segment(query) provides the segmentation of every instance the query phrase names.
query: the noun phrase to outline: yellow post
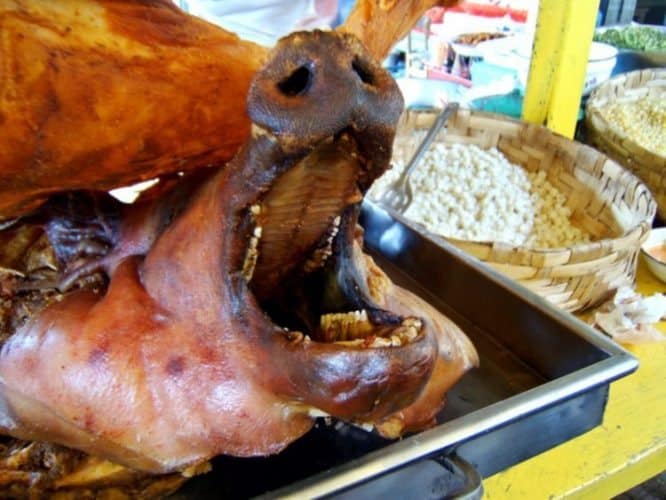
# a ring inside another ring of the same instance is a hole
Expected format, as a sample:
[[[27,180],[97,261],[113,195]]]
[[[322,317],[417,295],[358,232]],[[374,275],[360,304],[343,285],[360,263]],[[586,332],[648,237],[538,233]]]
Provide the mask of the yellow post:
[[[573,137],[585,79],[587,63],[600,0],[540,0],[538,16],[529,74],[523,107],[523,119],[534,123],[545,124],[552,130],[568,137]]]
[[[523,119],[533,123],[542,124],[546,121],[551,94],[558,63],[560,50],[559,41],[563,23],[566,1],[548,0],[540,0],[533,45],[531,61],[527,84],[525,91],[522,114]]]

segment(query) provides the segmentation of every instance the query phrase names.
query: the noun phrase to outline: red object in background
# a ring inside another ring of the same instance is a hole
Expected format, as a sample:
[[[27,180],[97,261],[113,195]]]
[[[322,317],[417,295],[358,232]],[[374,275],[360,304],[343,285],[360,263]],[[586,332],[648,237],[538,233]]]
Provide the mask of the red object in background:
[[[448,9],[441,7],[435,7],[428,10],[425,14],[430,19],[433,24],[437,24],[442,22],[445,12]]]
[[[523,23],[527,23],[528,11],[526,10],[509,9],[509,15],[512,20],[516,22]]]
[[[443,23],[446,12],[454,12],[465,13],[476,16],[489,17],[503,17],[508,15],[513,21],[524,23],[527,19],[527,11],[487,4],[482,4],[471,2],[462,2],[455,7],[447,8],[439,7],[431,8],[426,12],[426,16],[429,17],[432,23]]]
[[[437,80],[446,81],[461,85],[467,88],[471,88],[474,84],[469,79],[449,73],[444,69],[430,66],[427,66],[426,70],[427,72],[427,79],[433,80]]]

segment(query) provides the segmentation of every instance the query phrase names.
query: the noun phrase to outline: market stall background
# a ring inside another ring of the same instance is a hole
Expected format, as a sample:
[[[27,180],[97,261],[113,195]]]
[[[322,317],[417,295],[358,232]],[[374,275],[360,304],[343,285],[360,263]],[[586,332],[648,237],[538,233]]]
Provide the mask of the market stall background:
[[[631,282],[637,272],[637,292],[646,295],[665,292],[664,284],[653,279],[638,257],[639,246],[646,236],[656,207],[645,185],[604,156],[564,137],[589,140],[583,117],[588,96],[616,74],[624,74],[631,69],[664,66],[658,41],[655,50],[641,50],[609,45],[611,29],[625,30],[627,8],[633,2],[559,2],[543,0],[538,10],[533,2],[507,2],[503,5],[489,5],[478,2],[465,2],[453,9],[431,11],[385,61],[399,81],[410,109],[440,107],[452,99],[470,107],[524,118],[529,124],[463,110],[450,120],[450,140],[487,147],[497,146],[515,162],[539,167],[541,160],[565,163],[590,162],[598,168],[587,181],[598,182],[603,191],[616,193],[621,213],[639,214],[632,234],[614,234],[618,242],[586,248],[584,252],[563,252],[554,258],[555,265],[579,275],[585,263],[576,260],[599,251],[603,262],[616,258],[622,245],[630,250],[623,268]],[[636,374],[612,384],[603,422],[590,432],[535,457],[531,456],[563,441],[554,439],[517,457],[502,457],[492,467],[485,464],[486,494],[489,498],[537,498],[544,495],[555,496],[613,495],[660,471],[665,460],[663,375],[658,368],[664,359],[664,342],[646,347],[628,347],[642,363]],[[410,265],[415,249],[404,243],[418,241],[423,247],[437,242],[455,257],[440,257],[466,262],[464,258],[432,231],[393,214],[390,229],[384,234],[370,226],[366,240],[370,247],[373,241],[388,260],[405,255],[404,268]],[[580,338],[595,338],[606,351],[622,359],[624,367],[610,378],[624,375],[636,368],[633,359],[607,339],[576,323],[572,317],[508,282],[495,269],[489,276],[536,309],[528,314],[517,314],[519,320],[537,313],[580,328]],[[527,259],[550,259],[511,251],[492,243],[466,246],[470,253],[495,255],[518,267],[524,278],[540,266],[526,265]],[[528,352],[534,347],[529,328],[513,332],[528,339],[516,348],[526,365],[544,365],[539,373],[547,373],[552,360],[531,359]],[[652,77],[640,78],[638,87],[651,89],[661,81],[658,72],[645,72]],[[588,226],[605,225],[617,231],[611,216],[588,217]],[[644,3],[643,21],[660,15],[659,5]],[[553,159],[546,147],[537,149],[529,138],[553,140]],[[606,396],[603,388],[597,387],[595,408],[603,410]],[[571,435],[561,436],[566,441],[599,421],[582,423]],[[563,413],[581,413],[573,400],[566,402]],[[553,372],[570,374],[572,359]],[[430,268],[413,267],[415,273],[433,274]],[[419,236],[409,241],[403,226]],[[516,319],[498,317],[497,321],[505,325]],[[564,186],[575,176],[560,175]],[[562,307],[572,309],[579,305],[564,301]],[[549,481],[555,468],[563,476]],[[663,322],[658,324],[657,338],[665,330]],[[612,449],[598,445],[600,440],[611,444]],[[475,316],[471,309],[461,321]],[[616,28],[596,27],[604,22]],[[655,26],[655,33],[663,33],[663,27]],[[607,205],[594,202],[593,206],[600,209]],[[429,286],[435,290],[441,284],[432,282]],[[488,332],[499,325],[486,324]],[[526,457],[533,457],[517,465],[512,465]],[[610,292],[616,288],[615,282],[610,282]],[[532,408],[541,412],[553,408]],[[640,5],[631,5],[637,13]],[[537,127],[545,123],[549,130]],[[467,306],[459,304],[460,313]],[[545,289],[544,279],[538,285]]]
[[[666,461],[666,447],[663,431],[666,426],[666,404],[663,389],[665,379],[660,367],[665,359],[664,342],[656,345],[631,347],[631,351],[641,360],[640,372],[616,384],[611,392],[607,417],[601,428],[494,476],[484,482],[487,498],[609,498],[661,472]],[[487,86],[488,95],[471,101],[471,105],[515,116],[524,115],[524,88],[517,88],[515,74],[507,74],[506,65],[496,65],[496,54],[476,50],[470,54],[471,67],[468,73],[453,75],[469,78],[469,82],[457,82],[449,74],[426,69],[434,60],[430,53],[438,44],[426,39],[422,24],[412,37],[416,40],[423,40],[421,48],[405,56],[406,65],[396,67],[397,75],[406,79],[403,87],[415,95],[413,104],[427,106],[446,99],[465,100],[465,95],[475,96],[481,86]],[[664,6],[658,2],[606,2],[601,2],[599,12],[590,7],[587,16],[586,36],[574,29],[575,44],[592,37],[590,17],[596,15],[597,24],[607,24],[611,27],[598,26],[595,38],[604,40],[603,33],[613,29],[617,31],[643,29],[664,33]],[[590,66],[578,62],[578,68],[585,67],[590,84],[586,94],[609,78],[636,70],[666,66],[666,52],[662,49],[647,51],[618,47],[603,75],[590,75]],[[565,95],[561,101],[572,108],[559,131],[583,141],[588,137],[583,120],[587,95],[576,97],[579,85],[571,84],[574,93]],[[527,119],[554,124],[556,129],[562,125],[557,116],[548,116],[548,102],[542,95],[550,93],[542,88],[532,94],[532,103],[527,102]],[[666,286],[651,275],[642,260],[638,267],[637,290],[646,295],[665,293]],[[507,18],[489,29],[503,32],[512,31],[523,37],[528,30]],[[427,83],[422,87],[412,80],[432,76],[446,82],[442,84]],[[542,40],[543,49],[538,49],[545,63],[554,58]],[[447,71],[455,73],[459,69],[449,58]],[[478,32],[488,27],[487,20],[482,20]],[[425,24],[430,33],[440,34],[440,28],[433,29]],[[637,21],[655,24],[644,28]],[[557,5],[548,17],[557,16]],[[663,322],[657,326],[662,332],[666,332]],[[566,70],[567,80],[572,73]],[[656,220],[656,226],[664,221]]]

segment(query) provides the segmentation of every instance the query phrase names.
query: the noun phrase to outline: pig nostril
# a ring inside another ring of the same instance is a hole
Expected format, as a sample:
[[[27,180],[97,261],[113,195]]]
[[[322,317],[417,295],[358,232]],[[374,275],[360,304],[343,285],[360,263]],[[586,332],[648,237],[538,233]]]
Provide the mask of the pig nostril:
[[[358,75],[362,82],[369,85],[373,85],[375,83],[373,71],[372,70],[367,63],[358,57],[355,57],[352,62],[352,70]]]
[[[313,76],[314,76],[312,70],[308,66],[304,65],[298,68],[287,77],[278,83],[277,85],[280,91],[286,96],[293,96],[305,94],[308,91],[312,84]]]

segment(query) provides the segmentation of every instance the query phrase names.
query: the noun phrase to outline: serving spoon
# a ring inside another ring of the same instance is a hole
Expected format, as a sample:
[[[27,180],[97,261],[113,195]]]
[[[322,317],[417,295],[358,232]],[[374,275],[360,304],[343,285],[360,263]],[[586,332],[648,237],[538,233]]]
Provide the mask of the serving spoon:
[[[400,214],[404,213],[413,201],[413,193],[410,181],[410,176],[437,135],[442,127],[448,121],[449,117],[459,109],[459,104],[456,102],[448,103],[434,121],[423,140],[419,145],[417,149],[398,179],[389,185],[378,201],[386,207]]]

